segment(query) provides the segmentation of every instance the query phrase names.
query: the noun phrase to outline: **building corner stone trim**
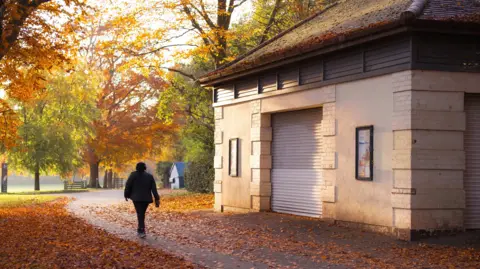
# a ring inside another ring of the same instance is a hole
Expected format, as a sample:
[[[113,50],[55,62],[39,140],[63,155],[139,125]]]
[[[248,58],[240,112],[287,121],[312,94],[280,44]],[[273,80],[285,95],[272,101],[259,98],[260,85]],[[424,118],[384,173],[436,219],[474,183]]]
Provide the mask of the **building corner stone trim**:
[[[254,211],[267,211],[271,209],[271,196],[272,188],[270,180],[270,175],[272,166],[271,145],[272,137],[271,118],[271,114],[262,114],[261,111],[262,100],[255,100],[250,103],[251,109],[251,146],[252,150],[250,158],[251,178],[250,184],[251,208]]]

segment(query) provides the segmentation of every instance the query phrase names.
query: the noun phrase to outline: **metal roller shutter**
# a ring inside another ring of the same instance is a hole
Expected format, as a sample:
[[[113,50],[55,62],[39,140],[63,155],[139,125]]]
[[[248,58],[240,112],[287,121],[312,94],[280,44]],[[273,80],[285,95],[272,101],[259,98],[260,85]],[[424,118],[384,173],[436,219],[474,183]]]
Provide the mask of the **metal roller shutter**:
[[[322,151],[322,137],[321,133],[322,109],[310,109],[298,111],[274,114],[272,120],[273,133],[272,150],[273,167],[272,170],[272,210],[278,212],[315,217],[321,217],[322,211],[322,207],[320,187],[322,180],[321,155]]]
[[[467,120],[467,126],[465,134],[466,167],[464,178],[464,185],[466,197],[466,207],[464,217],[464,226],[468,229],[480,229],[480,95],[467,95],[465,97],[465,108]]]

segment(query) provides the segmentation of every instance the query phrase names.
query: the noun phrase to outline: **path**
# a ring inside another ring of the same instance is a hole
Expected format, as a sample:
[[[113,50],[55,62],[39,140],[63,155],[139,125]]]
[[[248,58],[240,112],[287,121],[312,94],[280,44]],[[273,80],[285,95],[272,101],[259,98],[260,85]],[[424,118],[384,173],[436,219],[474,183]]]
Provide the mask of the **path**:
[[[79,218],[73,216],[66,210],[67,202],[64,198],[51,203],[51,196],[35,197],[31,195],[0,195],[2,202],[0,200],[0,236],[1,240],[0,255],[0,268],[137,268],[154,269],[193,268],[198,267],[185,260],[157,249],[120,238],[103,230],[95,228]]]
[[[123,192],[119,190],[111,190],[107,191],[101,191],[67,194],[76,199],[69,204],[68,208],[70,212],[83,219],[93,225],[116,235],[122,238],[143,243],[163,250],[166,252],[185,259],[199,265],[211,268],[243,268],[247,269],[254,268],[269,268],[269,265],[264,263],[247,261],[236,256],[223,254],[199,247],[185,245],[172,240],[167,239],[152,235],[143,240],[137,238],[134,230],[121,225],[98,217],[92,210],[101,210],[102,207],[125,202],[123,198]],[[314,263],[311,268],[343,268],[345,267],[325,264],[319,267],[319,263]],[[165,192],[161,190],[160,195]]]
[[[417,242],[413,243],[402,242],[383,235],[335,226],[322,221],[272,213],[228,214],[220,214],[209,211],[192,212],[187,214],[154,210],[148,214],[147,224],[150,237],[141,242],[164,250],[176,256],[182,257],[197,264],[211,268],[416,268],[420,267],[435,268],[446,268],[451,265],[458,268],[480,268],[480,252],[476,249],[467,249],[463,247],[466,241],[471,241],[472,235],[479,238],[479,233],[467,234],[442,240],[432,239],[421,243]],[[126,239],[138,241],[134,233],[136,222],[132,206],[122,200],[122,191],[103,191],[99,192],[71,194],[78,199],[70,204],[69,209],[92,224],[114,234]],[[459,248],[438,245],[452,241],[460,242]]]
[[[96,205],[100,205],[120,203],[120,202],[124,201],[123,194],[123,190],[97,190],[99,191],[82,192],[64,193],[54,194],[54,195],[71,197],[76,199],[71,204],[76,206],[85,205],[90,205],[88,206]]]

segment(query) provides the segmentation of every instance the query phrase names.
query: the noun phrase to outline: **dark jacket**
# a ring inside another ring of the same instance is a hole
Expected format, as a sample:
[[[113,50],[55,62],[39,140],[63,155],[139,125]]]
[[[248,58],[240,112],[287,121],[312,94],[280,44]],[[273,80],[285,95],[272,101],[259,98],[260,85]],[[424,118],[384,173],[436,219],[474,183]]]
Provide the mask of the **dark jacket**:
[[[152,193],[155,198],[155,200],[159,200],[160,198],[157,190],[155,181],[152,175],[146,172],[140,172],[136,171],[131,173],[126,183],[124,194],[125,198],[128,198],[135,202],[146,202],[153,203],[152,197]]]

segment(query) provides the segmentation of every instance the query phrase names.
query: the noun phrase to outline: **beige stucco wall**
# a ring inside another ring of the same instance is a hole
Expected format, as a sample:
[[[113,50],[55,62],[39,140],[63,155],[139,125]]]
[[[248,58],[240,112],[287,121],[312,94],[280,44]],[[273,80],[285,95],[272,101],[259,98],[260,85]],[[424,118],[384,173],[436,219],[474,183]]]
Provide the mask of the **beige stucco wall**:
[[[274,113],[323,106],[322,130],[326,152],[323,157],[324,178],[325,184],[322,188],[322,199],[324,203],[324,217],[339,220],[385,226],[408,230],[445,229],[462,227],[464,202],[463,178],[464,163],[463,134],[465,127],[465,116],[463,105],[463,92],[480,93],[480,74],[422,71],[406,71],[392,74],[308,90],[285,92],[280,91],[264,96],[260,95],[258,100],[235,100],[235,104],[216,108],[216,209],[223,207],[230,209],[237,208],[256,211],[269,209],[271,190],[270,177],[271,159],[270,152],[272,133],[269,116]],[[374,181],[359,181],[355,179],[355,127],[374,125]],[[240,176],[235,178],[228,177],[228,142],[229,138],[241,138]]]
[[[271,134],[270,115],[274,113],[292,110],[297,110],[315,107],[319,107],[328,103],[332,104],[335,99],[335,85],[321,88],[275,96],[256,101],[239,103],[215,108],[216,120],[216,149],[215,166],[216,170],[215,183],[215,209],[228,211],[237,210],[249,210],[257,211],[270,209],[270,197],[271,193],[270,174],[271,163],[270,148]],[[240,148],[239,168],[241,172],[238,177],[229,177],[228,172],[228,143],[231,138],[240,138]],[[333,183],[331,183],[328,189],[332,194],[327,196],[334,197]],[[330,126],[333,124],[325,124],[329,133],[334,131]],[[333,117],[330,123],[334,123]]]
[[[335,206],[336,218],[340,220],[387,226],[392,226],[392,210],[391,201],[392,179],[392,163],[393,139],[392,130],[393,96],[390,75],[336,85],[336,105],[337,133],[336,138],[338,161],[338,165],[336,177],[337,201]],[[374,176],[373,181],[360,181],[355,179],[355,127],[374,125]]]
[[[221,174],[222,184],[217,188],[221,193],[221,202],[224,208],[256,209],[252,202],[255,198],[250,189],[253,181],[270,182],[269,176],[265,176],[259,181],[249,168],[259,168],[250,166],[255,157],[259,155],[269,158],[268,152],[255,153],[251,146],[252,135],[255,128],[256,116],[252,114],[252,103],[259,107],[262,116],[275,113],[323,106],[325,115],[322,124],[327,151],[324,156],[324,178],[325,184],[323,194],[325,217],[348,221],[387,226],[392,226],[391,192],[392,188],[392,155],[393,143],[392,124],[393,96],[390,75],[353,82],[338,84],[315,89],[271,96],[257,101],[234,104],[222,108],[222,120],[217,121],[217,130],[222,130],[223,143],[219,146],[223,156]],[[355,176],[355,128],[364,125],[375,125],[374,182],[356,181]],[[233,178],[228,176],[228,141],[232,138],[241,138],[241,173],[239,177]],[[260,128],[262,135],[266,137],[272,128]],[[260,209],[267,209],[266,204]],[[271,168],[267,164],[264,168]]]
[[[223,132],[223,142],[221,145],[223,154],[222,184],[222,202],[224,206],[247,209],[251,208],[250,191],[249,187],[251,178],[250,159],[251,150],[250,135],[250,127],[251,123],[250,114],[250,107],[249,103],[236,104],[238,105],[227,106],[223,108],[223,120],[221,120],[220,127]],[[228,174],[228,165],[229,139],[239,138],[239,177],[230,177]]]

